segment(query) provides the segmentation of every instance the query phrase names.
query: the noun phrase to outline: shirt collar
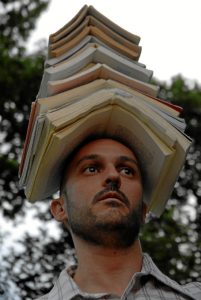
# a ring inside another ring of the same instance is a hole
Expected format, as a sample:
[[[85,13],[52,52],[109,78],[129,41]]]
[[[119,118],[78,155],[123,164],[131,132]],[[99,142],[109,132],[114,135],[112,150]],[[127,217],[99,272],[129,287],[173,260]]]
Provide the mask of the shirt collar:
[[[75,265],[66,269],[64,269],[60,274],[60,275],[53,288],[50,292],[48,296],[48,300],[52,300],[56,299],[60,300],[69,299],[69,300],[74,298],[79,295],[85,298],[87,297],[88,299],[93,298],[98,299],[101,297],[107,296],[107,294],[105,293],[89,294],[82,291],[79,288],[73,279],[70,274],[74,273],[73,272],[73,269],[75,269]]]
[[[151,258],[146,252],[143,257],[143,264],[141,272],[140,271],[141,276],[146,275],[150,275],[157,279],[158,281],[180,293],[189,297],[196,300],[198,298],[195,298],[192,294],[192,293],[188,287],[178,284],[178,283],[167,276],[160,271]]]
[[[48,300],[52,300],[57,299],[61,300],[66,299],[72,299],[78,295],[83,297],[87,297],[88,299],[93,298],[97,299],[101,297],[106,297],[107,299],[108,294],[104,293],[90,294],[81,291],[73,279],[72,274],[75,268],[74,266],[67,269],[68,270],[64,269],[61,273],[53,288],[50,292],[48,296]],[[195,298],[187,287],[179,285],[178,283],[172,280],[161,272],[154,263],[151,258],[148,254],[143,254],[143,261],[142,270],[139,272],[134,274],[125,292],[125,295],[128,294],[131,289],[134,288],[134,284],[136,284],[139,282],[140,278],[148,276],[153,276],[157,280],[167,286],[182,294],[187,296],[192,299],[197,300]]]

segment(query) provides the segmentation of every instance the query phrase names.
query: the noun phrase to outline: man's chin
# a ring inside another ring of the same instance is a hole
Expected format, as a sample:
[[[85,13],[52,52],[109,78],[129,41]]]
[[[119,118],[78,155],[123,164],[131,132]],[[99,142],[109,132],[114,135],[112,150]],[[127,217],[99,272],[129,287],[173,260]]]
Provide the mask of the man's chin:
[[[95,219],[97,224],[120,224],[125,222],[125,221],[127,222],[129,214],[127,210],[125,212],[125,209],[119,209],[121,208],[114,206],[116,207],[111,207],[109,208],[105,211],[99,211],[98,215],[97,213]]]
[[[135,241],[138,236],[141,223],[141,211],[138,209],[132,211],[125,205],[116,205],[117,201],[115,201],[115,205],[111,205],[112,201],[107,207],[102,204],[100,205],[93,205],[90,209],[86,211],[82,211],[82,215],[72,214],[73,218],[69,218],[71,230],[74,235],[91,244],[99,246],[103,246],[109,248],[126,248],[131,246]]]
[[[111,212],[102,216],[96,216],[96,218],[93,218],[93,222],[87,224],[87,227],[80,224],[75,224],[72,228],[73,233],[80,238],[91,244],[99,246],[103,246],[109,248],[120,248],[124,249],[130,247],[135,241],[139,234],[140,224],[136,218],[132,218],[131,215],[127,216],[123,216],[118,213]]]
[[[129,221],[127,215],[119,214],[121,213],[112,212],[100,217],[100,218],[97,217],[95,222],[94,227],[99,230],[108,231],[122,230],[124,228],[127,230],[131,229],[128,227],[132,227],[132,222]]]

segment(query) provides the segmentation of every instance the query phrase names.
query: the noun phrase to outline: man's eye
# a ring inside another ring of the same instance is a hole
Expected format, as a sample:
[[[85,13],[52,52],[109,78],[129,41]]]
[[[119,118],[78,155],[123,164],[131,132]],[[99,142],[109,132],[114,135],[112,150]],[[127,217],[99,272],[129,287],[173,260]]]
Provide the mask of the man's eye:
[[[134,174],[134,170],[132,168],[128,167],[123,167],[121,168],[120,169],[120,173],[128,176],[133,176]]]
[[[98,172],[98,168],[95,166],[88,166],[84,168],[84,173],[89,174],[97,173]]]

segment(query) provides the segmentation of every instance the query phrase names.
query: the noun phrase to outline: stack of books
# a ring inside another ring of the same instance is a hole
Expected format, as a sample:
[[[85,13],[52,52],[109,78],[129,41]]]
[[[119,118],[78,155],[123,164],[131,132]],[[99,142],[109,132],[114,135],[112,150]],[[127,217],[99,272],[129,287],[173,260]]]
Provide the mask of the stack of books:
[[[44,72],[41,84],[36,100],[32,105],[28,128],[19,171],[20,179],[20,187],[25,189],[25,194],[28,200],[32,202],[48,198],[59,190],[63,168],[67,157],[77,145],[90,136],[97,135],[109,136],[123,140],[131,146],[138,158],[145,175],[144,190],[144,198],[149,210],[159,217],[164,209],[184,162],[186,154],[191,142],[189,137],[184,134],[185,122],[180,116],[182,109],[163,100],[157,98],[158,87],[149,83],[153,73],[143,64],[138,61],[141,51],[139,36],[130,33],[111,21],[91,6],[85,5],[74,18],[58,31],[49,37],[48,55],[45,64]]]

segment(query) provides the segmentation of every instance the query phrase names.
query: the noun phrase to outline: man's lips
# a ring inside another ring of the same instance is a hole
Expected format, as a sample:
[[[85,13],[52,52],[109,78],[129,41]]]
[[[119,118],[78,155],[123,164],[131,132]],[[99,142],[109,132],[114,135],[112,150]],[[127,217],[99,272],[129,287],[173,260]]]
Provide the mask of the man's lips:
[[[100,198],[98,201],[105,200],[111,198],[119,200],[122,202],[124,202],[124,201],[120,195],[118,193],[114,192],[109,192],[107,193],[101,197]]]
[[[115,201],[116,199],[119,203],[120,202],[126,205],[127,206],[129,206],[129,203],[127,199],[124,195],[119,192],[113,191],[106,191],[108,192],[101,193],[95,197],[95,201],[94,202],[96,203],[102,201],[111,199]]]

